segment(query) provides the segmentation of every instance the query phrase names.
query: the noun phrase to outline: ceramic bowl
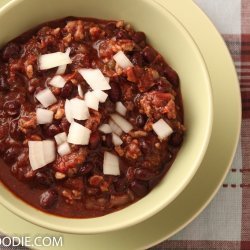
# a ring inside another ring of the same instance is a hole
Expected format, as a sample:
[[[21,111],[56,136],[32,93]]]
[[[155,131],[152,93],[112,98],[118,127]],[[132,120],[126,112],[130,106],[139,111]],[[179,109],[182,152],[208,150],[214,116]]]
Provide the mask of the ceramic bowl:
[[[18,198],[2,185],[0,185],[0,202],[11,211],[23,218],[42,227],[62,232],[89,234],[118,230],[138,223],[157,213],[175,199],[191,180],[200,164],[208,145],[212,127],[212,97],[209,76],[205,64],[197,46],[185,28],[170,12],[166,12],[155,0],[107,0],[103,1],[97,0],[59,0],[15,0],[9,1],[0,9],[0,47],[13,38],[35,26],[44,22],[68,16],[92,17],[104,19],[122,19],[132,24],[136,30],[144,31],[147,35],[149,43],[159,51],[180,76],[185,118],[185,125],[187,129],[186,136],[182,147],[174,163],[164,178],[146,197],[122,210],[102,217],[87,219],[72,219],[59,217],[42,212],[30,206]]]

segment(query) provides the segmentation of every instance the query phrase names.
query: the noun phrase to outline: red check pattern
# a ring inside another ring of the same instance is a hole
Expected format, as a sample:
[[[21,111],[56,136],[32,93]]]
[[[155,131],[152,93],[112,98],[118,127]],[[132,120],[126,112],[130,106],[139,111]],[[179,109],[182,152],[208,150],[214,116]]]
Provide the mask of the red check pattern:
[[[210,249],[221,250],[250,250],[250,0],[241,0],[241,34],[222,34],[227,45],[231,53],[239,77],[240,83],[242,102],[242,126],[240,142],[241,140],[241,149],[242,165],[238,170],[232,167],[231,172],[235,173],[239,172],[242,176],[241,183],[229,183],[226,179],[221,189],[235,189],[239,188],[242,190],[241,219],[241,229],[240,236],[241,240],[189,240],[187,239],[183,240],[175,239],[175,238],[167,240],[151,249],[157,250],[180,250],[189,249],[206,250]],[[194,229],[187,226],[186,230],[190,231]],[[204,222],[204,227],[206,227]]]

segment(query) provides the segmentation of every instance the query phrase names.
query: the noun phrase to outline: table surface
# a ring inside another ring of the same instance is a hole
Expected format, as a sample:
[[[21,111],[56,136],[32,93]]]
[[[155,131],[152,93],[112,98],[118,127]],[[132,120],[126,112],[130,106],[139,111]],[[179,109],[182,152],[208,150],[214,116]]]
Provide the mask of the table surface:
[[[220,190],[208,207],[190,224],[184,229],[170,239],[152,248],[153,250],[160,249],[216,249],[221,250],[225,249],[242,250],[250,250],[250,148],[250,51],[250,0],[194,0],[212,20],[224,38],[234,60],[240,82],[243,107],[242,131],[237,151],[229,173]]]

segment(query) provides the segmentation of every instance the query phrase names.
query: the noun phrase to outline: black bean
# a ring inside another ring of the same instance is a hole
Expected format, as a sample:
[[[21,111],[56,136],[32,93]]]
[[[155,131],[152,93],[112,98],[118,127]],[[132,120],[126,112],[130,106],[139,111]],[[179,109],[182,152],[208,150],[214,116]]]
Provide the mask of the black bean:
[[[183,141],[183,134],[177,133],[173,133],[170,138],[169,143],[173,146],[177,147],[181,145]]]
[[[118,193],[123,193],[127,190],[128,184],[128,182],[126,178],[120,178],[115,182],[114,183],[115,191]]]
[[[133,181],[130,185],[131,190],[135,193],[134,194],[140,197],[145,196],[148,192],[148,188],[145,184],[141,184],[143,183],[137,181]]]
[[[73,87],[74,87],[72,83],[67,82],[64,86],[61,91],[61,97],[65,98],[69,98],[71,95],[73,91]]]
[[[66,120],[68,119],[64,118],[61,120],[61,122],[59,126],[61,130],[67,133],[68,133],[70,125],[70,123]]]
[[[151,190],[159,183],[162,178],[162,175],[159,175],[154,178],[150,180],[149,179],[148,185],[150,190]]]
[[[141,128],[143,128],[147,120],[147,117],[145,115],[139,114],[136,118],[136,125]]]
[[[50,186],[54,183],[54,179],[52,175],[48,173],[44,172],[45,173],[41,172],[37,172],[35,175],[35,178],[36,182],[40,184],[41,185],[50,187],[48,186]]]
[[[109,147],[107,148],[112,148],[113,146],[112,138],[112,134],[106,134],[106,135],[105,139],[106,138],[103,142],[104,146]]]
[[[11,100],[13,101],[9,101],[4,104],[4,109],[6,113],[10,116],[18,116],[20,112],[20,108],[21,106],[20,102],[16,100]]]
[[[40,206],[46,209],[48,209],[54,206],[58,199],[58,195],[57,191],[53,189],[50,189],[46,191],[40,195]]]
[[[136,168],[134,172],[135,178],[139,180],[147,181],[153,178],[156,175],[153,172],[145,168]]]
[[[90,162],[85,162],[78,170],[78,174],[81,175],[85,175],[91,172],[94,167],[94,164]]]
[[[20,129],[19,130],[18,124],[18,120],[13,120],[10,124],[9,133],[12,138],[19,141],[23,140],[24,136],[24,135]]]
[[[14,163],[16,159],[19,154],[20,150],[18,147],[12,147],[10,148],[5,152],[4,157],[4,161],[9,164]]]
[[[146,40],[146,36],[144,32],[136,32],[133,36],[132,38],[134,42],[138,44],[142,42],[145,42]]]
[[[59,126],[55,124],[50,124],[52,125],[45,125],[44,128],[46,135],[50,137],[53,137],[57,134],[61,132],[61,130]]]
[[[178,87],[180,83],[180,80],[178,75],[175,71],[170,68],[168,68],[164,70],[164,74],[165,76],[174,87]]]
[[[6,61],[7,61],[11,58],[17,58],[19,54],[20,50],[20,48],[17,44],[13,43],[9,43],[5,48],[3,52],[2,58]]]
[[[116,29],[116,23],[114,22],[109,22],[108,24],[107,22],[106,29],[113,31]]]
[[[105,103],[105,111],[108,113],[114,113],[116,108],[115,103],[111,102],[108,98]]]
[[[131,57],[133,58],[131,59],[133,64],[136,65],[140,66],[141,68],[144,64],[144,62],[143,57],[141,53],[137,52],[138,53],[133,53],[135,54]]]
[[[111,81],[110,84],[111,88],[108,92],[109,98],[112,102],[116,102],[120,101],[122,94],[122,92],[119,84],[115,82]]]
[[[148,47],[144,48],[143,53],[143,55],[145,59],[148,63],[152,63],[156,57],[157,55],[156,51],[152,48],[147,46]]]
[[[89,144],[89,148],[91,149],[95,149],[99,146],[101,141],[101,137],[99,131],[96,131],[92,133],[90,137]]]
[[[116,35],[117,39],[129,39],[130,37],[128,33],[129,32],[125,32],[127,31],[121,29],[121,31],[120,29]]]

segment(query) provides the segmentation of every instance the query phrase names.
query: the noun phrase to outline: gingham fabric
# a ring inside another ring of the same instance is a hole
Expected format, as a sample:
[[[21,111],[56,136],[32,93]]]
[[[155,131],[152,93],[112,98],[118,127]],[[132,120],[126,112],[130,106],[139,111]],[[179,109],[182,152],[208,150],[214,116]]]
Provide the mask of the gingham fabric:
[[[223,36],[233,57],[240,81],[243,107],[243,118],[241,136],[237,151],[230,171],[219,192],[210,204],[201,215],[197,218],[183,230],[176,235],[151,249],[156,250],[172,250],[191,249],[206,250],[210,249],[223,250],[250,250],[250,0],[194,0],[208,15]]]
[[[210,204],[201,215],[197,218],[183,230],[168,240],[151,249],[172,250],[191,249],[206,250],[210,249],[223,250],[250,250],[250,0],[194,0],[212,20],[224,38],[233,58],[240,82],[242,99],[243,117],[241,135],[237,151],[230,171],[219,192]]]

